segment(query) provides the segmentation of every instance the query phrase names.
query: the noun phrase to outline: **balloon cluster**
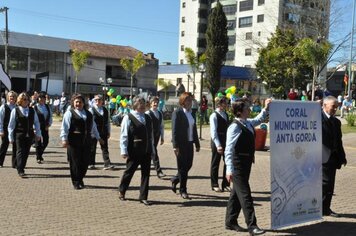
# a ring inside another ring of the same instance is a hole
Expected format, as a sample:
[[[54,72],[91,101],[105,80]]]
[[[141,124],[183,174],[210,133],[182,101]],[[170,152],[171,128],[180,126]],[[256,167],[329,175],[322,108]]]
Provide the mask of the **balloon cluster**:
[[[113,98],[110,99],[110,100],[112,103],[121,104],[121,106],[125,108],[129,102],[126,98],[122,99],[123,98],[119,95],[115,96],[117,97],[112,97],[112,96],[115,92],[115,91],[112,87],[107,93],[108,96]]]
[[[232,86],[228,88],[225,91],[226,96],[227,98],[233,100],[231,101],[235,101],[237,100],[237,96],[235,95],[236,91],[236,86]]]

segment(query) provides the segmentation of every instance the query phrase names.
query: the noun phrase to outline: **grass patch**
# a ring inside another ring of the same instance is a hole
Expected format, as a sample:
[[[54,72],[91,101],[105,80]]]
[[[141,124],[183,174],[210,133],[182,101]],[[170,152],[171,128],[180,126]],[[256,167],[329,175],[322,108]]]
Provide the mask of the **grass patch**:
[[[341,126],[341,129],[343,134],[352,133],[356,133],[356,126],[350,126],[346,124],[345,124]]]

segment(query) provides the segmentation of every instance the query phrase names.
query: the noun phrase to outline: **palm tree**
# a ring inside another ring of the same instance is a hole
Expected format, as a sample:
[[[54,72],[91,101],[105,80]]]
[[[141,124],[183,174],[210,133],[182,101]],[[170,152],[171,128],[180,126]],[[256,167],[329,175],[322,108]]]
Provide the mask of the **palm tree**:
[[[199,71],[199,66],[205,62],[206,58],[205,54],[203,54],[200,56],[196,55],[192,48],[186,47],[185,50],[185,57],[187,61],[191,68],[193,75],[193,93],[195,96],[195,76],[197,71]]]
[[[80,72],[83,68],[87,61],[90,55],[90,53],[86,51],[79,51],[75,49],[74,49],[71,54],[71,56],[73,67],[75,71],[75,93],[77,93],[77,90],[78,76]]]
[[[124,58],[120,60],[120,64],[127,73],[130,73],[131,84],[130,85],[130,95],[132,99],[133,85],[133,78],[140,68],[144,66],[146,63],[145,59],[143,58],[143,54],[140,52],[135,56],[133,60],[130,58]]]
[[[165,98],[163,99],[167,100],[167,92],[170,86],[172,86],[172,85],[171,81],[167,81],[167,82],[162,78],[158,78],[158,79],[154,81],[156,82],[154,82],[157,87],[157,85],[163,88],[165,94]]]

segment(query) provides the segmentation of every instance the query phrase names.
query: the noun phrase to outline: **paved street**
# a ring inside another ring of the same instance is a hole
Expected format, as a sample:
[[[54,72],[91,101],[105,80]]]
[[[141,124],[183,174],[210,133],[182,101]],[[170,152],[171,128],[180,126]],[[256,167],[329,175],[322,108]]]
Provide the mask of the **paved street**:
[[[158,179],[152,169],[151,173],[149,199],[153,202],[153,206],[147,207],[138,202],[140,172],[136,172],[126,196],[128,200],[124,202],[119,201],[117,188],[124,169],[124,163],[119,154],[119,129],[114,126],[110,143],[110,152],[111,160],[118,166],[114,171],[108,171],[102,170],[102,161],[100,148],[96,159],[99,163],[96,170],[89,170],[87,176],[84,180],[87,188],[76,192],[71,184],[65,150],[60,147],[59,133],[60,123],[56,121],[50,131],[51,142],[46,151],[44,164],[40,165],[35,162],[33,151],[29,158],[26,171],[28,178],[24,179],[19,178],[16,171],[10,167],[10,155],[6,157],[4,168],[0,169],[0,235],[205,235],[249,235],[225,230],[223,222],[229,193],[216,193],[211,191],[209,174],[210,160],[210,135],[207,127],[203,131],[202,151],[195,154],[194,164],[189,174],[188,187],[192,200],[185,200],[171,191],[169,178],[176,173],[176,164],[170,141],[170,131],[166,130],[165,144],[159,147],[159,152],[162,166],[167,177],[163,180]],[[356,134],[349,134],[344,136],[344,144],[348,159],[348,165],[337,172],[335,194],[332,204],[332,209],[343,215],[339,218],[326,217],[321,221],[306,224],[302,226],[276,231],[269,230],[265,235],[356,235],[356,149],[355,144]],[[253,167],[250,181],[255,202],[255,208],[259,226],[265,229],[270,229],[270,163],[269,152],[256,152],[256,163]],[[241,214],[239,225],[245,226],[243,215]]]

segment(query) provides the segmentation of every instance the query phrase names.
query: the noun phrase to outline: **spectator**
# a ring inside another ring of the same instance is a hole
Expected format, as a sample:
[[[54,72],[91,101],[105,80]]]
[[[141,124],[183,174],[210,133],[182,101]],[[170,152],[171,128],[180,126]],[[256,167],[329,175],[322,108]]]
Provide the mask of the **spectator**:
[[[287,94],[289,100],[296,100],[297,98],[297,93],[293,90],[295,89],[291,88],[289,94],[288,92],[288,96]]]
[[[203,95],[202,100],[200,106],[200,121],[203,125],[205,120],[206,124],[209,124],[209,120],[207,112],[208,112],[208,101],[205,95]]]
[[[351,111],[352,111],[353,108],[351,99],[350,98],[347,94],[346,96],[345,94],[344,99],[342,103],[341,112],[341,116],[339,117],[343,118],[344,117],[344,113],[347,112],[347,113]]]

